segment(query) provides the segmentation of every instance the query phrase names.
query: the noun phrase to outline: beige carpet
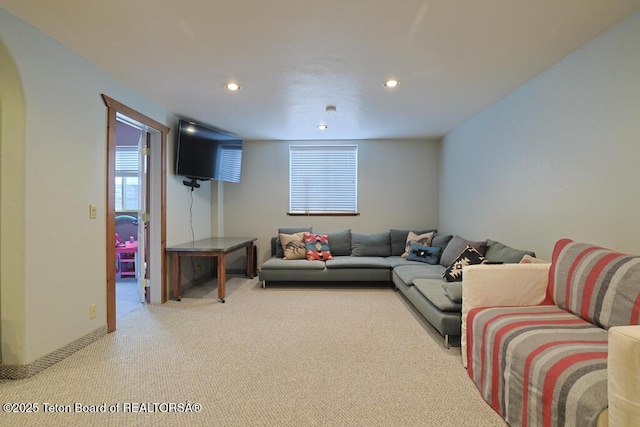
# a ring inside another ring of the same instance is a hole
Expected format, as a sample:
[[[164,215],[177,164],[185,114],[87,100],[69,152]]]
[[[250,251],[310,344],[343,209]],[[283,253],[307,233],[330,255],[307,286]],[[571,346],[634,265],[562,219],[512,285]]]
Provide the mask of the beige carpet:
[[[17,414],[0,413],[0,426],[107,425],[138,426],[148,425],[243,426],[505,426],[504,422],[482,399],[460,364],[460,349],[443,349],[443,339],[421,319],[399,293],[385,287],[330,288],[290,287],[260,288],[256,281],[232,276],[227,285],[227,303],[216,302],[214,285],[210,283],[191,289],[180,302],[171,301],[163,305],[146,306],[119,320],[118,330],[29,379],[0,381],[1,402],[36,402],[39,407],[39,413]],[[87,405],[102,405],[119,411],[111,414],[73,413],[75,402]],[[174,404],[188,403],[202,405],[198,413],[165,412]],[[71,405],[71,413],[44,413],[44,404]],[[130,412],[147,408],[156,412]]]

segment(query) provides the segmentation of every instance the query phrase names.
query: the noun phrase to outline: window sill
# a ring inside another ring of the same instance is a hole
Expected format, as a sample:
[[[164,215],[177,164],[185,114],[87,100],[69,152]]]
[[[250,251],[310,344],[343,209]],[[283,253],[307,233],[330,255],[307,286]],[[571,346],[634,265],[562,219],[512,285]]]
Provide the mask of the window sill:
[[[287,212],[288,217],[289,216],[360,216],[359,212],[303,212]]]

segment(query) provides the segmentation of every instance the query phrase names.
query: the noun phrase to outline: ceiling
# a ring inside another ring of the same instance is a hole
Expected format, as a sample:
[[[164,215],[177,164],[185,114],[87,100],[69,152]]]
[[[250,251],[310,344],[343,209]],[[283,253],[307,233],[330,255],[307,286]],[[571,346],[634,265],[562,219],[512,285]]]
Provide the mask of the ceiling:
[[[209,124],[251,140],[264,139],[294,140],[315,139],[439,138],[639,9],[640,0],[327,0],[321,2],[305,0],[121,0],[99,1],[75,0],[0,0],[0,5],[140,93],[175,114]],[[401,85],[393,91],[382,86],[387,78],[397,78]],[[222,86],[232,80],[241,84],[241,91],[229,92]],[[317,130],[318,123],[327,123],[328,130]],[[336,112],[326,112],[328,105],[336,106]]]

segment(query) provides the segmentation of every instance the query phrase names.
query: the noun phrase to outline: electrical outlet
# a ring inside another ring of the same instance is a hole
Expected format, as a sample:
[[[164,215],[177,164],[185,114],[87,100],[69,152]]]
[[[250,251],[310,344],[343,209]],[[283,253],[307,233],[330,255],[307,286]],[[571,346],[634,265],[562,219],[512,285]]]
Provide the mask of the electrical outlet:
[[[95,304],[91,304],[90,307],[90,319],[94,319],[96,317],[97,309],[97,305]]]
[[[89,213],[90,219],[94,219],[97,218],[97,206],[93,204],[92,203],[89,207]]]

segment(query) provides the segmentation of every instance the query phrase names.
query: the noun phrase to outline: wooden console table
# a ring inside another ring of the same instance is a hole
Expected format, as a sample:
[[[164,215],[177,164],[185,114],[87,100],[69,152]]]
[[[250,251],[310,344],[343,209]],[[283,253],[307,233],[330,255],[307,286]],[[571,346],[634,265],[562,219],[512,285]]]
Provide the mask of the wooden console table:
[[[251,278],[255,277],[254,264],[254,242],[258,238],[220,237],[214,237],[165,248],[167,255],[171,257],[172,273],[172,286],[174,298],[181,301],[181,259],[183,256],[194,257],[212,257],[217,265],[218,297],[218,302],[225,303],[226,281],[226,254],[233,252],[242,248],[246,248],[247,268],[247,276]]]

